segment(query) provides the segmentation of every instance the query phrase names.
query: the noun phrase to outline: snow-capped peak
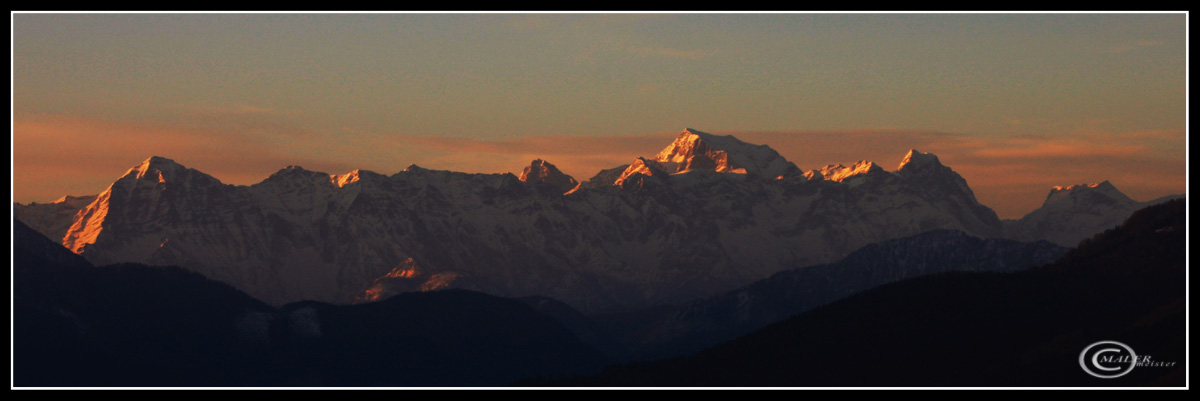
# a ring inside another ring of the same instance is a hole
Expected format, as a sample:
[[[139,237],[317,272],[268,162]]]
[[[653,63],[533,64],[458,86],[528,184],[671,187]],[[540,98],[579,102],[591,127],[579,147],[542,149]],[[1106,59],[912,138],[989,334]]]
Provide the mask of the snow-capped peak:
[[[669,173],[682,172],[692,170],[703,170],[732,173],[750,173],[771,178],[799,173],[799,169],[768,146],[749,144],[729,135],[715,135],[688,128],[681,132],[674,142],[665,148],[654,157],[653,161],[677,163],[676,170]]]
[[[138,165],[133,167],[126,172],[125,176],[133,175],[137,179],[142,179],[148,176],[153,179],[157,179],[160,182],[164,182],[167,177],[173,175],[174,172],[185,168],[172,160],[161,156],[152,156]]]
[[[1116,188],[1116,187],[1106,180],[1099,183],[1081,184],[1066,186],[1054,186],[1048,195],[1043,205],[1046,205],[1064,200],[1076,200],[1082,196],[1088,196],[1091,194],[1101,195],[1115,201],[1123,203],[1130,203],[1135,202]]]
[[[840,164],[834,165],[827,165],[818,170],[812,170],[804,174],[810,179],[817,179],[818,174],[822,179],[838,182],[841,182],[851,177],[866,174],[885,172],[883,169],[873,162],[862,160],[849,167],[844,166]]]
[[[361,170],[356,169],[348,173],[340,175],[330,175],[330,181],[334,184],[340,188],[355,182],[359,181],[360,177]]]
[[[739,149],[754,146],[766,146],[764,145],[753,145],[742,141],[730,135],[719,136],[690,128],[686,128],[680,134],[673,143],[660,152],[655,158],[659,161],[686,156],[686,152],[697,146],[697,143],[703,143],[710,147],[720,150],[726,150]]]
[[[1056,186],[1052,187],[1052,192],[1070,191],[1078,189],[1082,189],[1087,188],[1107,190],[1110,188],[1115,190],[1115,187],[1107,180],[1099,183],[1079,184],[1067,186]]]
[[[669,175],[671,172],[679,170],[676,162],[660,162],[655,160],[638,157],[635,161],[628,166],[614,182],[614,185],[621,186],[631,177],[637,174],[641,174],[645,176],[658,176]]]
[[[572,177],[563,173],[552,164],[541,159],[534,159],[522,172],[518,178],[521,182],[536,183],[545,183],[553,185],[565,192],[575,189],[580,183]]]
[[[152,156],[142,162],[139,166],[169,166],[171,165],[178,166],[180,165],[173,160],[165,157],[159,156]]]
[[[124,188],[134,185],[148,185],[152,186],[160,184],[171,183],[190,185],[222,185],[219,180],[202,172],[184,166],[168,158],[157,156],[153,156],[128,170],[113,185]]]
[[[896,171],[902,171],[906,169],[917,169],[919,170],[931,167],[940,167],[944,166],[940,162],[937,156],[931,153],[923,153],[915,149],[911,149],[905,156]]]
[[[305,182],[324,179],[329,176],[326,173],[311,171],[295,165],[291,165],[279,170],[268,177],[264,182],[270,183],[281,182]]]
[[[285,167],[272,174],[270,177],[284,176],[303,175],[322,175],[325,173],[316,172],[305,169],[303,167],[295,165],[289,165]]]

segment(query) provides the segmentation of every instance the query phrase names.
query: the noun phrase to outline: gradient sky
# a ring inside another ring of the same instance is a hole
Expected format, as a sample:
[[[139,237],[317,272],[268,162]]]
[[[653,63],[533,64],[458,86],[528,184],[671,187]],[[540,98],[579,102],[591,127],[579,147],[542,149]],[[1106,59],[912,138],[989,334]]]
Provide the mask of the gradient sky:
[[[518,172],[534,158],[544,158],[580,180],[665,147],[685,126],[770,145],[803,169],[867,159],[893,170],[909,147],[933,153],[965,177],[980,200],[1006,218],[1017,218],[1039,206],[1051,187],[1108,180],[1138,201],[1186,191],[1186,14],[383,14],[13,14],[13,201],[51,201],[63,195],[97,194],[129,168],[152,155],[164,156],[233,184],[253,184],[288,164],[336,174],[359,168],[391,175],[409,165],[470,172]]]

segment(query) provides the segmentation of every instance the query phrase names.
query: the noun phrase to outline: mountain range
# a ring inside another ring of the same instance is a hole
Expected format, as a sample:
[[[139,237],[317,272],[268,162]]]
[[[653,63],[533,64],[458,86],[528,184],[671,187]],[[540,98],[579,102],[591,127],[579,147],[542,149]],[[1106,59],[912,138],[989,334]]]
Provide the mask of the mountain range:
[[[954,230],[973,237],[1048,240],[1066,246],[1118,223],[1140,206],[1107,183],[1054,189],[1043,207],[1017,221],[1003,221],[978,201],[964,179],[933,155],[911,150],[894,172],[867,161],[803,171],[768,146],[749,144],[734,138],[687,129],[657,155],[605,170],[582,183],[543,160],[535,160],[520,174],[473,174],[425,169],[414,165],[390,176],[363,170],[333,175],[290,165],[253,186],[234,186],[165,158],[154,156],[133,167],[97,196],[67,197],[50,204],[14,205],[15,217],[95,264],[130,263],[178,266],[232,286],[274,306],[308,299],[336,304],[376,301],[403,292],[459,287],[505,297],[551,297],[585,312],[677,304],[726,292],[786,270],[835,262],[864,246],[936,230]]]

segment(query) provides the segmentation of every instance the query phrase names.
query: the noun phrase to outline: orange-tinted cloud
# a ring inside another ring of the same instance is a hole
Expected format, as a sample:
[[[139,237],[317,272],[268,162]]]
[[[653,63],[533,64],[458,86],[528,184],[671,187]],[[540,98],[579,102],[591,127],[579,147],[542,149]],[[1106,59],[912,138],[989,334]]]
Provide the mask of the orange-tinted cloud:
[[[201,128],[184,125],[114,121],[59,115],[38,115],[13,119],[13,134],[14,199],[20,202],[51,200],[66,194],[78,195],[99,193],[125,171],[148,157],[157,155],[171,158],[184,165],[201,170],[227,183],[248,184],[260,181],[280,168],[292,164],[302,164],[309,168],[324,168],[340,172],[352,169],[349,165],[338,161],[300,158],[285,154],[279,146],[279,136],[298,135],[299,131],[284,129],[267,123],[227,120]]]
[[[973,154],[980,157],[995,158],[1034,158],[1065,157],[1100,156],[1121,157],[1139,154],[1145,151],[1145,147],[1138,145],[1098,145],[1084,142],[1078,143],[1063,143],[1038,143],[978,150]]]
[[[435,152],[435,156],[428,161],[437,165],[432,168],[487,172],[518,172],[533,159],[544,159],[560,167],[564,172],[584,181],[600,170],[629,163],[637,156],[652,155],[671,142],[677,133],[662,133],[660,134],[601,136],[551,136],[525,137],[494,141],[459,138],[419,137],[392,137],[398,143],[420,146]]]

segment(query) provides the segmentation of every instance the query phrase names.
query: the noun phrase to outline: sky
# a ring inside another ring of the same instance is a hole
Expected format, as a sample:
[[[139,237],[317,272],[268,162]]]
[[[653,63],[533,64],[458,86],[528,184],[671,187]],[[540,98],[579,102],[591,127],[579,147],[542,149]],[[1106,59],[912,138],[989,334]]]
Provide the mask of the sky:
[[[657,153],[686,127],[771,146],[804,170],[868,159],[894,170],[909,148],[933,153],[967,180],[980,201],[1005,218],[1017,218],[1040,206],[1052,186],[1109,181],[1137,201],[1186,192],[1187,15],[1182,13],[1002,14],[693,14],[71,14],[13,13],[12,18],[12,157],[14,202],[49,202],[62,196],[99,193],[131,167],[153,155],[167,157],[231,184],[252,185],[289,164],[338,175],[358,168],[391,175],[414,163],[426,168],[485,173],[519,172],[534,158],[544,158],[582,181],[599,171]]]

